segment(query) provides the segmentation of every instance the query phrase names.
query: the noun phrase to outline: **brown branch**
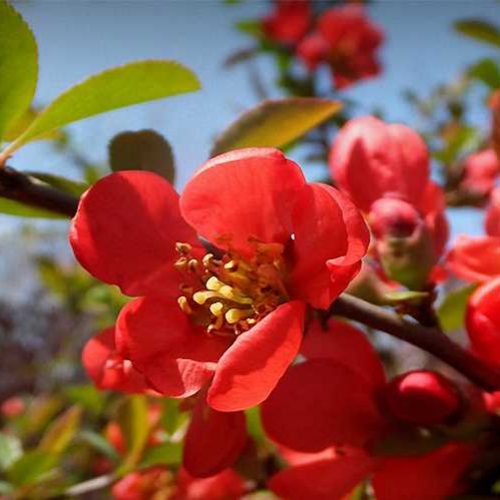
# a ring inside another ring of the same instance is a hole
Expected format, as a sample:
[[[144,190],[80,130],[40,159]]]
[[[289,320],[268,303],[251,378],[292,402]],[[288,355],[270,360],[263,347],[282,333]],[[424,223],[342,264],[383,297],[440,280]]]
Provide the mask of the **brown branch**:
[[[0,172],[0,196],[33,207],[48,210],[65,216],[72,217],[76,212],[78,204],[78,198],[54,188],[42,182],[35,178],[19,172],[9,167],[4,167]]]
[[[452,341],[439,328],[428,328],[404,318],[380,307],[348,294],[343,294],[334,303],[330,309],[330,313],[356,321],[372,328],[382,331],[416,346],[435,356],[453,368],[483,389],[488,391],[495,390],[500,390],[500,371],[487,365],[481,360],[471,353]]]

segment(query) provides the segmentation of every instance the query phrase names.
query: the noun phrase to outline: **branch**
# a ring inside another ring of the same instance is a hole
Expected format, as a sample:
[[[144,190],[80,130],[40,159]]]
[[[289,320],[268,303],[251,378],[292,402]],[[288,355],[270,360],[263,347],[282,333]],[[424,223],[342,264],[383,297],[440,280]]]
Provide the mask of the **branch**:
[[[0,196],[18,202],[37,208],[48,210],[62,215],[72,217],[76,212],[78,204],[78,198],[51,187],[47,184],[42,182],[37,179],[19,172],[10,167],[4,167],[0,172]]]
[[[500,390],[500,371],[487,365],[481,360],[471,353],[452,341],[439,328],[429,328],[403,318],[391,312],[348,294],[343,294],[333,304],[329,312],[358,322],[375,329],[382,331],[416,346],[432,354],[462,374],[481,388],[488,391]]]

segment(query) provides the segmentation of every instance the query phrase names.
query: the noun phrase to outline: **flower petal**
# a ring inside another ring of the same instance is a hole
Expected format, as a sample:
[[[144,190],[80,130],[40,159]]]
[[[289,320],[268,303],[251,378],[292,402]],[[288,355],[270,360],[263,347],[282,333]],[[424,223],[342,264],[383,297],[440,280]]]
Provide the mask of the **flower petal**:
[[[245,482],[243,478],[231,469],[227,469],[220,473],[208,478],[194,478],[184,469],[180,469],[177,479],[177,493],[173,500],[238,500],[244,497],[245,492],[248,490],[248,486]]]
[[[142,393],[149,389],[144,377],[133,367],[130,361],[125,359],[117,352],[115,344],[115,328],[111,327],[102,331],[87,342],[82,353],[82,362],[88,375],[94,382],[97,387],[104,390],[108,389],[131,393]]]
[[[262,406],[262,419],[264,427],[269,437],[279,443],[298,451],[317,452],[334,445],[364,446],[383,431],[385,422],[377,407],[374,388],[355,371],[342,364],[325,359],[319,359],[292,366],[285,375],[271,395]]]
[[[213,375],[217,361],[229,344],[227,340],[217,337],[209,337],[203,328],[193,325],[174,300],[147,297],[137,299],[127,304],[119,315],[117,323],[117,342],[122,352],[126,352],[134,365],[157,391],[167,396],[176,397],[187,397],[197,392]]]
[[[85,193],[80,200],[77,213],[72,221],[70,240],[75,255],[83,267],[99,280],[119,286],[123,293],[130,295],[141,295],[177,291],[177,272],[172,265],[176,259],[175,243],[179,241],[189,243],[195,246],[199,245],[196,234],[181,217],[178,205],[178,195],[169,183],[157,175],[150,172],[124,171],[109,175],[100,180]]]
[[[481,237],[477,237],[459,236],[453,248],[447,257],[447,267],[458,277],[465,280],[480,283],[500,275],[500,238],[487,236]]]
[[[340,500],[350,493],[359,483],[369,475],[375,463],[374,459],[362,453],[354,456],[346,456],[295,466],[281,471],[270,479],[269,488],[280,498],[285,498],[289,500]]]
[[[247,439],[246,420],[243,412],[219,412],[207,406],[204,397],[200,397],[193,411],[190,424],[186,435],[183,460],[183,465],[190,474],[196,477],[208,477],[220,472],[234,463],[242,451]]]
[[[414,457],[395,458],[384,460],[381,468],[376,472],[372,482],[377,500],[401,500],[401,493],[404,492],[404,498],[412,499],[441,500],[462,492],[460,477],[471,463],[474,455],[471,446],[451,444],[445,446],[434,452]]]
[[[290,214],[295,195],[305,183],[304,178],[299,166],[286,158],[279,150],[268,148],[249,148],[234,151],[220,155],[208,161],[187,184],[181,198],[181,210],[184,217],[198,232],[212,243],[222,248],[230,248],[244,254],[252,253],[254,249],[249,243],[249,238],[255,238],[266,243],[287,243],[291,234]]]
[[[208,393],[208,403],[214,408],[220,411],[235,411],[245,409],[257,405],[266,399],[297,354],[301,342],[304,321],[305,307],[303,303],[298,301],[291,301],[280,306],[247,332],[240,335],[234,343],[219,360],[214,378]]]
[[[331,318],[328,322],[326,331],[317,320],[310,323],[303,340],[300,353],[309,359],[330,359],[338,363],[342,363],[358,373],[366,382],[374,387],[380,387],[385,384],[385,376],[383,366],[375,350],[362,332],[347,322]]]
[[[388,195],[399,197],[412,204],[418,205],[427,184],[429,172],[429,157],[426,145],[418,134],[406,126],[398,124],[387,124],[375,117],[367,116],[350,120],[338,134],[331,149],[329,161],[333,177],[342,189],[348,192],[357,206],[368,213],[374,201]]]
[[[326,309],[336,297],[340,294],[359,271],[361,264],[361,259],[366,253],[369,242],[369,231],[360,212],[347,197],[334,188],[323,184],[309,184],[303,188],[298,196],[293,212],[293,227],[295,238],[293,248],[294,265],[291,276],[291,288],[294,296],[303,299],[314,307]]]

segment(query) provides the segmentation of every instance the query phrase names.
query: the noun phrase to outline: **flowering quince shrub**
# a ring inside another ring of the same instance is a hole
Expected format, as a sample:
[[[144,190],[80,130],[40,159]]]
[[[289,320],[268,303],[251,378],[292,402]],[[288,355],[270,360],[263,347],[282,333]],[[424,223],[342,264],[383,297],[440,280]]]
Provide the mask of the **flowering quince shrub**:
[[[70,134],[58,130],[69,123],[113,109],[198,90],[200,84],[194,72],[174,61],[138,61],[100,73],[71,88],[39,112],[29,107],[36,85],[38,66],[36,39],[14,8],[0,0],[0,67],[13,81],[0,89],[0,211],[21,215],[69,217],[69,243],[77,262],[67,267],[46,256],[38,265],[45,292],[67,308],[72,325],[86,325],[76,376],[53,380],[48,361],[32,390],[13,390],[0,397],[0,499],[81,497],[126,500],[224,500],[276,498],[292,500],[497,498],[500,490],[500,191],[499,64],[488,58],[474,65],[453,85],[444,85],[426,99],[410,93],[407,100],[425,117],[421,130],[342,107],[344,89],[379,74],[383,30],[370,19],[370,8],[357,3],[276,0],[261,18],[240,23],[238,28],[253,36],[254,47],[230,57],[229,65],[265,53],[276,56],[279,88],[289,97],[265,101],[243,114],[216,137],[209,159],[199,166],[179,194],[174,185],[176,167],[169,141],[153,130],[125,131],[111,139],[108,168],[98,169],[82,156],[85,182],[12,169],[18,149],[33,140],[45,138],[75,157]],[[451,207],[472,207],[482,216],[484,235],[449,237],[456,218]],[[500,45],[500,29],[476,19],[458,21],[456,30],[484,42]],[[490,124],[470,124],[467,108],[471,88],[482,89],[491,117]],[[46,355],[65,374],[71,361],[64,345]],[[308,157],[323,164],[323,182],[308,182]],[[419,349],[419,358],[386,338],[386,333]],[[321,82],[322,67],[330,71],[332,82]],[[292,160],[302,152],[309,154],[303,162]],[[67,326],[68,345],[76,334]]]

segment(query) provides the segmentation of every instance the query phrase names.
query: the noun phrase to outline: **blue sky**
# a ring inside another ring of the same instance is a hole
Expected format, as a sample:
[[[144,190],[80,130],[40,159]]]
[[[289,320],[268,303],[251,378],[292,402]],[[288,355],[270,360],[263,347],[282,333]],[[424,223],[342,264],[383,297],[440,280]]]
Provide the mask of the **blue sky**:
[[[39,43],[40,61],[40,75],[36,102],[46,103],[64,89],[94,72],[132,60],[150,58],[164,58],[178,60],[194,70],[202,81],[203,91],[109,113],[71,126],[71,130],[80,148],[97,161],[105,160],[108,141],[117,133],[126,129],[154,128],[166,136],[173,145],[178,167],[178,187],[182,186],[190,175],[206,158],[214,135],[221,130],[240,112],[256,102],[244,66],[228,71],[222,69],[222,62],[235,48],[249,46],[252,41],[233,29],[234,21],[260,16],[268,9],[268,2],[248,1],[232,7],[212,0],[155,1],[35,1],[14,3],[32,27]],[[358,114],[365,114],[375,107],[383,107],[389,120],[415,124],[415,118],[402,97],[402,90],[409,89],[425,94],[437,84],[449,81],[469,64],[481,57],[498,56],[495,50],[455,34],[450,26],[457,18],[474,17],[500,21],[500,3],[494,0],[448,1],[388,1],[375,3],[369,6],[370,16],[385,29],[387,39],[381,54],[385,69],[382,77],[359,85],[344,94],[361,103]],[[52,172],[76,178],[78,171],[62,156],[55,155],[48,144],[36,143],[26,147],[11,162],[16,168]],[[457,230],[478,230],[477,214],[470,212],[454,219]],[[262,58],[258,65],[273,96],[279,95],[272,85],[274,69],[270,60]],[[478,125],[487,128],[487,114],[479,108],[473,113]],[[3,216],[0,227],[12,227]]]

